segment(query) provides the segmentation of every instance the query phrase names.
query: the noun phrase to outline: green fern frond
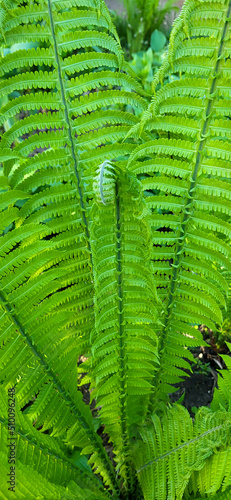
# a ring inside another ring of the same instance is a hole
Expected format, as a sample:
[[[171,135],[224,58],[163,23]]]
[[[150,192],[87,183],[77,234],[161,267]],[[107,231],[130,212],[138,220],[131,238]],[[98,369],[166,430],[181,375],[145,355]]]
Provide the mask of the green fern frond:
[[[4,77],[4,74],[13,70],[16,68],[20,68],[31,67],[35,65],[43,65],[51,67],[55,66],[55,64],[52,52],[50,48],[38,48],[37,49],[33,48],[25,50],[21,50],[11,53],[7,55],[1,59],[0,70],[0,75]]]
[[[99,169],[95,184],[97,202],[93,209],[92,236],[91,244],[93,255],[95,287],[96,332],[92,348],[92,371],[94,394],[101,409],[100,414],[106,429],[114,442],[116,458],[127,482],[130,472],[129,441],[134,432],[132,428],[142,416],[151,389],[150,382],[157,363],[156,334],[153,328],[157,316],[155,290],[149,269],[151,245],[147,246],[147,241],[151,243],[148,225],[144,218],[146,209],[141,195],[138,181],[132,175],[105,161]]]
[[[53,93],[41,92],[37,92],[33,94],[32,93],[17,97],[13,100],[9,101],[6,105],[1,108],[0,115],[0,123],[3,124],[6,120],[15,116],[23,110],[24,112],[35,110],[39,111],[41,108],[49,110],[64,109],[63,105],[58,98],[57,94]]]
[[[214,495],[217,491],[224,492],[231,486],[230,472],[231,462],[231,452],[230,448],[225,449],[218,451],[209,458],[206,462],[204,466],[199,472],[195,472],[190,480],[188,488],[189,492],[196,494],[197,490],[202,495],[208,494],[208,498],[214,498],[213,494]],[[222,493],[220,493],[222,498]]]
[[[86,250],[83,231],[81,227],[81,213],[78,220],[73,216],[73,223],[63,215],[56,221],[55,219],[46,225],[40,225],[33,217],[33,204],[28,213],[25,202],[21,210],[13,207],[16,195],[20,201],[20,192],[8,190],[0,194],[6,204],[9,204],[9,196],[6,200],[5,193],[14,193],[10,207],[1,213],[14,211],[10,218],[15,221],[21,216],[20,212],[24,210],[25,216],[30,215],[35,222],[30,223],[30,217],[25,225],[9,230],[1,239],[1,320],[2,336],[1,377],[2,389],[12,387],[17,383],[17,404],[23,408],[37,394],[35,401],[28,410],[28,416],[31,422],[36,421],[36,427],[43,426],[43,431],[51,429],[54,436],[64,435],[65,430],[77,425],[82,431],[82,438],[95,455],[96,465],[99,471],[110,484],[110,479],[103,464],[104,460],[108,462],[99,437],[95,433],[89,408],[82,401],[81,393],[76,390],[77,367],[76,362],[87,334],[93,323],[91,275],[89,273],[89,256]],[[54,238],[50,242],[45,238],[53,233],[62,234],[62,240]],[[28,194],[22,192],[21,199],[26,201]],[[9,214],[3,227],[7,228],[9,221]],[[74,254],[78,263],[70,262]],[[72,227],[76,230],[69,234],[68,227]],[[68,293],[62,292],[67,286],[70,288]],[[79,249],[74,244],[79,238]],[[65,233],[68,238],[65,250]],[[42,206],[40,200],[37,209]],[[76,275],[77,268],[81,274]],[[31,313],[28,318],[28,307]],[[72,310],[77,307],[76,313]]]
[[[20,471],[20,466],[30,464],[32,475],[33,469],[43,476],[44,480],[54,484],[62,486],[67,484],[71,480],[76,481],[78,485],[84,486],[88,485],[100,493],[100,488],[102,491],[102,483],[96,479],[90,470],[82,469],[75,465],[71,456],[63,449],[63,445],[61,441],[52,439],[52,437],[40,431],[38,432],[25,415],[17,409],[15,398],[15,388],[11,388],[6,399],[1,394],[1,415],[0,419],[1,433],[1,451],[7,451],[7,445],[11,444],[12,453],[9,453],[9,463],[14,464],[13,468],[17,470],[16,475],[18,472],[18,461]],[[3,482],[10,477],[6,474],[5,476],[1,470]],[[15,452],[17,459],[16,463]]]
[[[202,497],[198,498],[198,500],[207,500],[208,498],[212,498],[214,500],[228,500],[230,499],[231,489],[229,488],[223,492],[218,492],[220,493],[211,496],[210,494]],[[186,498],[187,500],[187,497]]]
[[[230,67],[226,62],[229,39],[231,4],[228,0],[205,2],[187,0],[172,32],[169,51],[166,61],[155,80],[155,86],[171,72],[179,78],[174,81],[161,86],[156,92],[142,123],[143,130],[157,133],[157,138],[139,145],[131,156],[129,162],[129,168],[138,175],[142,174],[142,183],[148,206],[152,211],[151,223],[153,231],[153,243],[158,246],[156,256],[154,247],[152,254],[154,265],[153,269],[164,305],[161,320],[164,325],[159,341],[162,368],[155,378],[156,387],[149,410],[156,399],[162,398],[171,388],[161,385],[162,378],[170,380],[174,361],[173,352],[178,355],[178,344],[173,344],[172,337],[184,333],[184,325],[203,323],[213,329],[222,322],[222,308],[227,290],[227,285],[222,285],[221,271],[219,265],[230,269],[230,199],[231,195],[229,162],[231,149],[229,115],[224,114],[227,98],[230,94]],[[180,331],[175,329],[179,319],[182,323]],[[213,276],[208,274],[208,266],[213,269]],[[216,175],[216,179],[211,178],[211,174]],[[219,300],[215,304],[214,297]],[[178,358],[176,364],[180,365]]]
[[[156,498],[172,500],[186,498],[184,492],[192,474],[202,474],[203,466],[210,462],[210,456],[213,451],[220,452],[230,441],[230,414],[223,410],[214,413],[207,408],[198,409],[194,423],[185,408],[175,405],[160,418],[156,415],[152,416],[150,425],[140,430],[141,441],[134,447],[134,458],[139,480],[141,485],[145,500]],[[207,471],[207,477],[212,477],[211,470]],[[218,479],[220,468],[215,472]]]
[[[3,3],[1,3],[0,8],[0,30],[1,42],[4,41],[5,41],[4,30],[5,32],[5,24],[7,16],[10,11],[15,4],[9,0],[6,0],[3,6]]]
[[[222,370],[221,375],[222,373],[222,377],[220,376],[218,380],[219,384],[219,392],[217,388],[214,389],[214,398],[211,404],[211,408],[215,411],[220,408],[230,409],[230,407],[231,401],[230,396],[231,376],[230,375],[231,361],[229,356],[225,355],[221,355],[227,367],[227,370]],[[230,348],[231,344],[227,342],[228,347]]]
[[[6,480],[9,469],[9,465],[6,456],[1,451],[0,455],[1,459],[1,469],[2,481],[1,490],[2,498],[6,498],[10,500],[14,500],[16,491],[19,498],[31,500],[36,500],[39,498],[47,498],[61,500],[106,500],[109,498],[105,493],[101,493],[98,489],[94,492],[86,487],[79,486],[72,480],[67,483],[67,486],[63,486],[49,481],[40,474],[33,468],[23,464],[18,459],[17,466],[17,490],[14,489],[8,490],[14,487],[6,484]]]

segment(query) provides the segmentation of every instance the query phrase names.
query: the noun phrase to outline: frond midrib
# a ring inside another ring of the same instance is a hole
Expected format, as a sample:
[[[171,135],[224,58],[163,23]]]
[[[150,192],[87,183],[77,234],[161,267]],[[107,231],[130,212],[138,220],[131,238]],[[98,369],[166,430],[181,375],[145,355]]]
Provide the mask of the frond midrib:
[[[160,461],[173,454],[179,450],[183,449],[189,446],[194,443],[199,441],[205,437],[215,432],[220,431],[225,428],[224,427],[224,423],[221,424],[206,431],[198,436],[195,437],[174,448],[163,454],[158,456],[152,460],[140,467],[141,468],[137,470],[137,473],[139,473],[144,469]],[[230,420],[228,420],[227,425],[227,427],[230,427]]]
[[[54,46],[54,50],[55,58],[57,66],[57,71],[59,80],[62,102],[64,109],[64,113],[67,126],[67,132],[71,147],[72,156],[74,163],[74,170],[77,181],[78,192],[80,201],[82,219],[88,247],[90,251],[89,237],[90,237],[87,217],[86,216],[86,209],[84,205],[83,194],[82,192],[80,175],[78,169],[78,161],[75,152],[74,144],[71,132],[72,127],[70,121],[68,114],[68,108],[66,100],[61,66],[58,50],[57,42],[55,34],[55,25],[52,11],[51,0],[48,0],[48,14],[49,12],[51,30]]]
[[[121,220],[119,192],[118,182],[117,180],[115,187],[116,218],[116,248],[117,258],[118,294],[118,300],[119,298],[118,306],[119,338],[119,348],[120,370],[120,377],[121,389],[120,393],[121,415],[121,429],[123,442],[123,446],[126,454],[128,450],[129,446],[127,430],[127,424],[126,426],[127,419],[124,394],[126,394],[125,379],[125,347],[124,340],[123,317],[123,297],[122,274],[121,245]]]

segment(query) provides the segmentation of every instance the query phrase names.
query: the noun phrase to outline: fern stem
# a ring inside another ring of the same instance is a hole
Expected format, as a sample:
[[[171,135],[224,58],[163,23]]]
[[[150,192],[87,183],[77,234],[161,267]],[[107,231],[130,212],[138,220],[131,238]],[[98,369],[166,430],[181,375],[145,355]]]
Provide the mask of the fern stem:
[[[115,472],[112,464],[102,444],[100,437],[89,427],[88,423],[75,404],[72,400],[70,396],[62,385],[58,380],[57,377],[51,368],[47,363],[42,355],[36,348],[33,344],[32,340],[27,334],[16,314],[12,309],[10,305],[5,298],[2,292],[0,292],[0,299],[7,313],[11,318],[12,322],[15,326],[17,330],[25,341],[35,357],[44,370],[52,381],[66,403],[67,405],[76,417],[78,421],[81,425],[87,432],[92,442],[95,446],[96,451],[101,459],[104,463],[106,467],[107,472],[109,471],[113,482],[115,486],[114,494],[115,492],[115,498],[118,498],[116,493],[117,487]]]
[[[74,163],[74,170],[77,181],[77,185],[80,202],[82,218],[86,237],[89,251],[90,249],[89,236],[90,238],[88,223],[86,215],[86,209],[84,205],[83,195],[81,185],[81,179],[80,174],[78,170],[78,160],[75,151],[73,139],[71,131],[72,129],[71,122],[68,113],[68,107],[65,95],[64,85],[63,80],[59,54],[58,51],[58,45],[57,40],[55,34],[55,25],[53,17],[52,8],[52,0],[48,0],[48,10],[50,21],[51,32],[53,40],[54,46],[55,62],[56,60],[58,77],[60,87],[62,103],[64,107],[64,111],[65,119],[67,126],[67,132],[69,140],[70,140],[72,156]]]
[[[197,150],[195,154],[195,163],[187,198],[185,203],[184,214],[179,234],[178,241],[175,252],[174,262],[172,265],[174,268],[171,280],[168,301],[166,308],[165,318],[163,322],[165,325],[160,336],[159,344],[160,368],[156,373],[154,377],[153,384],[154,389],[150,397],[150,400],[148,408],[148,413],[154,412],[153,411],[159,386],[161,380],[162,366],[161,362],[170,326],[173,307],[180,269],[180,265],[183,253],[186,234],[187,236],[187,226],[193,210],[194,194],[197,181],[198,171],[199,173],[204,148],[206,144],[207,134],[209,128],[213,103],[211,98],[216,89],[220,63],[225,38],[228,27],[228,19],[231,13],[231,0],[229,2],[229,3],[226,15],[226,19],[222,33],[218,49],[217,58],[214,70],[212,82],[207,99],[207,105],[205,113],[205,118],[201,130],[200,138]]]

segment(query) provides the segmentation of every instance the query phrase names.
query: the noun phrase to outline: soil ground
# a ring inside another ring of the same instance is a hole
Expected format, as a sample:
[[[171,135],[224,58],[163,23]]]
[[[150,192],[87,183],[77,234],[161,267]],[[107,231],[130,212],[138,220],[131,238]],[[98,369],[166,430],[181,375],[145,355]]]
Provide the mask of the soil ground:
[[[231,354],[226,346],[222,347],[218,352],[216,348],[210,347],[211,339],[205,338],[206,342],[208,342],[208,346],[194,349],[193,355],[195,360],[195,365],[190,362],[192,370],[184,370],[186,375],[182,382],[172,386],[179,388],[176,391],[170,394],[170,399],[172,403],[176,402],[183,396],[184,396],[182,404],[189,412],[192,418],[194,414],[193,407],[198,408],[202,406],[209,406],[212,400],[215,387],[217,387],[217,382],[219,382],[217,370],[221,370],[226,368],[225,364],[220,355],[219,352],[231,355]],[[90,401],[89,384],[85,384],[80,387],[80,389],[83,395],[83,399],[87,405]],[[86,359],[81,356],[79,360],[79,365]],[[92,409],[94,409],[94,400],[92,404]],[[201,330],[203,334],[203,327],[200,327]]]
[[[191,366],[193,371],[191,374],[189,370],[186,370],[188,376],[179,384],[177,384],[178,390],[170,395],[171,402],[176,402],[184,394],[184,399],[182,403],[193,417],[194,412],[192,410],[193,407],[199,408],[201,406],[209,406],[213,398],[214,389],[218,386],[219,380],[219,374],[217,370],[221,370],[226,368],[225,364],[220,354],[227,354],[231,355],[226,345],[217,350],[216,345],[213,346],[213,335],[210,330],[210,339],[205,337],[202,325],[200,329],[208,346],[197,348],[193,354],[196,364]]]
[[[216,381],[217,377],[210,372],[206,375],[193,373],[190,377],[186,377],[185,380],[178,385],[179,389],[174,393],[170,394],[170,398],[172,402],[176,402],[184,393],[184,398],[183,405],[189,412],[193,416],[192,408],[194,407],[198,408],[202,406],[207,406],[211,403],[213,396],[213,392],[216,385]]]

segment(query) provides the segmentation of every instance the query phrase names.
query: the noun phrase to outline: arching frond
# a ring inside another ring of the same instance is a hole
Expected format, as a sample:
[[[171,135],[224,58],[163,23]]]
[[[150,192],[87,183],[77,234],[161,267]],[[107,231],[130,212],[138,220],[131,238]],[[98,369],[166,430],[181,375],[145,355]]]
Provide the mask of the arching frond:
[[[151,242],[148,222],[145,218],[146,210],[139,183],[133,175],[105,161],[100,167],[95,182],[95,187],[97,202],[93,208],[92,235],[91,243],[94,267],[96,328],[92,346],[92,372],[94,392],[98,405],[102,407],[100,415],[115,446],[115,452],[120,466],[125,461],[123,473],[126,480],[130,474],[128,462],[129,454],[129,442],[134,433],[134,427],[144,414],[148,395],[151,389],[150,385],[157,362],[157,341],[154,327],[157,317],[155,287],[152,277],[150,263]]]
[[[156,415],[152,416],[150,425],[140,431],[141,441],[134,447],[134,456],[135,464],[145,500],[158,498],[172,500],[186,498],[183,494],[193,472],[198,470],[200,475],[203,465],[209,463],[208,458],[214,450],[218,451],[230,442],[229,432],[230,426],[230,414],[223,410],[214,413],[205,407],[198,410],[193,423],[186,409],[178,405],[174,405],[161,419]],[[211,477],[211,471],[205,471],[209,474],[205,478]],[[216,477],[219,477],[219,470],[216,470]]]
[[[222,306],[228,289],[221,284],[221,266],[230,269],[230,246],[227,242],[231,237],[230,215],[231,204],[230,171],[229,165],[231,148],[229,116],[225,110],[230,72],[227,56],[229,41],[231,5],[229,1],[195,2],[185,1],[182,12],[175,24],[171,35],[169,53],[154,82],[155,95],[142,122],[142,130],[157,132],[157,138],[139,145],[129,159],[130,170],[140,176],[147,202],[152,212],[154,270],[163,302],[162,321],[164,325],[159,340],[162,368],[156,380],[157,385],[150,409],[155,400],[169,392],[173,374],[182,373],[177,367],[185,365],[185,361],[179,360],[182,333],[187,347],[188,335],[188,325],[205,324],[214,330],[222,323]],[[171,73],[177,78],[170,83],[162,84],[164,77]],[[213,274],[208,274],[209,267]]]
[[[15,396],[15,388],[11,388],[8,392],[8,396],[4,397],[1,393],[1,415],[0,419],[1,435],[1,452],[6,451],[9,446],[8,463],[3,460],[0,476],[1,476],[1,493],[7,495],[7,498],[13,498],[13,489],[9,491],[10,471],[13,471],[12,475],[12,479],[17,476],[16,494],[26,494],[27,484],[31,489],[31,498],[37,498],[32,495],[35,494],[32,477],[34,472],[39,480],[39,495],[43,492],[55,495],[56,490],[57,497],[63,493],[64,497],[67,492],[63,486],[71,481],[75,482],[82,489],[88,488],[97,494],[103,498],[108,498],[103,496],[103,488],[102,483],[96,479],[94,475],[80,464],[76,465],[71,455],[68,457],[64,450],[62,441],[56,440],[41,431],[37,431],[24,414],[17,408]],[[26,480],[23,486],[21,481],[23,476]]]

